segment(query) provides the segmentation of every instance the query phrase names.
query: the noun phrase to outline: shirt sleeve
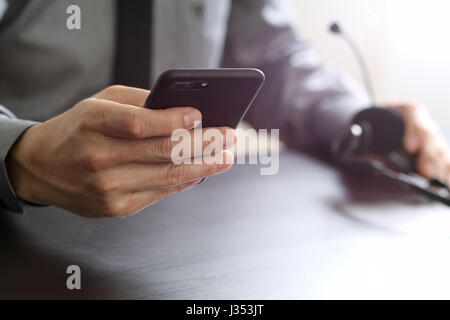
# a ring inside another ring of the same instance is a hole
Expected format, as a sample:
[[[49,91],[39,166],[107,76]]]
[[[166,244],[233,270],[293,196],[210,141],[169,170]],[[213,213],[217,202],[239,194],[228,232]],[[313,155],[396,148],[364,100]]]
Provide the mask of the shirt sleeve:
[[[8,177],[5,163],[6,157],[10,149],[19,137],[31,126],[36,124],[36,122],[18,119],[8,110],[0,105],[0,209],[6,209],[6,210],[18,213],[23,213],[23,208],[21,200],[17,196],[12,187]]]
[[[246,118],[255,128],[280,129],[280,138],[290,146],[309,149],[328,150],[333,139],[351,120],[356,113],[370,105],[367,94],[346,75],[337,71],[321,62],[311,45],[301,36],[294,32],[290,9],[284,0],[241,0],[233,2],[229,22],[229,26],[223,60],[223,67],[253,67],[261,69],[266,75],[266,83],[255,101]]]
[[[0,0],[0,21],[1,21],[8,7],[8,2],[5,0]]]

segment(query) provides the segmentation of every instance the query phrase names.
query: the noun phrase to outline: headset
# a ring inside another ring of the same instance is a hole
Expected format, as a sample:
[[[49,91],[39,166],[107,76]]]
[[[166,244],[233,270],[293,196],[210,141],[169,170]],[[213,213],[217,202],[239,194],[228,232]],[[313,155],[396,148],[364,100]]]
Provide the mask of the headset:
[[[329,31],[334,34],[344,39],[358,61],[366,89],[372,100],[372,107],[363,110],[355,115],[351,122],[333,141],[331,145],[331,152],[340,164],[353,167],[357,165],[367,167],[376,173],[416,190],[429,198],[450,206],[450,193],[449,186],[438,178],[427,179],[417,173],[415,169],[416,157],[405,152],[402,147],[406,126],[400,115],[388,109],[374,106],[375,97],[368,66],[363,56],[352,38],[343,31],[337,22],[331,24]],[[363,155],[374,155],[374,157],[367,157]]]

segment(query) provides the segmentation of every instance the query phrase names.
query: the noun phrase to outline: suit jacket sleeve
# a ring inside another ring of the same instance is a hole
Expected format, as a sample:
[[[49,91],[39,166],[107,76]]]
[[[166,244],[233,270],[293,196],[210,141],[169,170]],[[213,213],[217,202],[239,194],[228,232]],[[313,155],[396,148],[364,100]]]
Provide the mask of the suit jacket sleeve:
[[[328,150],[333,137],[347,124],[356,113],[370,104],[367,95],[347,76],[322,63],[309,43],[294,31],[289,9],[285,1],[271,0],[241,0],[233,2],[230,15],[229,26],[223,59],[223,67],[251,67],[260,68],[266,75],[266,84],[247,115],[247,120],[257,128],[280,129],[280,137],[290,146],[301,148]]]
[[[0,105],[0,209],[12,211],[13,212],[22,213],[23,211],[22,203],[15,193],[11,185],[7,174],[5,162],[6,157],[10,149],[15,142],[25,131],[28,128],[36,123],[31,121],[18,119],[8,110]]]

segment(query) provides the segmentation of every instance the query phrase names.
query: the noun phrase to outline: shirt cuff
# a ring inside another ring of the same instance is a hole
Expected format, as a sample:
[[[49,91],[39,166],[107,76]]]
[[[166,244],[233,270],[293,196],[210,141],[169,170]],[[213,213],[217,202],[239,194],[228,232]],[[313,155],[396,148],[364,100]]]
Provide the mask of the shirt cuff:
[[[0,200],[6,210],[17,213],[23,213],[23,207],[22,202],[13,189],[7,173],[5,161],[10,149],[21,135],[30,127],[39,123],[31,121],[16,119],[0,118],[0,195]]]

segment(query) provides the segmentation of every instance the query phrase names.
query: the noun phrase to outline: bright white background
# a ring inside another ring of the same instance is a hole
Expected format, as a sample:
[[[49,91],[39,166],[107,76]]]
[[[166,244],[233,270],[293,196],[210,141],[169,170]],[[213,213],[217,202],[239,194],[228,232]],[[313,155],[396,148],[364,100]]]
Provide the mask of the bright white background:
[[[411,98],[423,101],[428,105],[433,116],[446,131],[450,132],[450,38],[448,34],[450,30],[450,1],[446,0],[290,0],[300,32],[312,42],[325,61],[339,68],[346,70],[359,80],[360,76],[355,59],[342,40],[328,33],[327,29],[331,21],[336,20],[355,40],[361,48],[370,66],[378,102],[383,102],[390,98]]]

